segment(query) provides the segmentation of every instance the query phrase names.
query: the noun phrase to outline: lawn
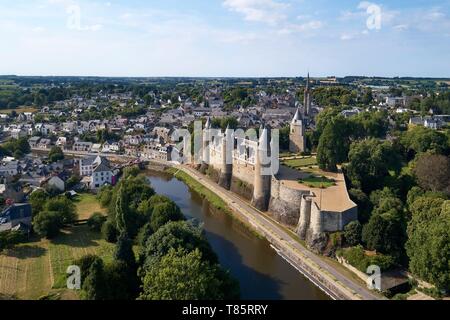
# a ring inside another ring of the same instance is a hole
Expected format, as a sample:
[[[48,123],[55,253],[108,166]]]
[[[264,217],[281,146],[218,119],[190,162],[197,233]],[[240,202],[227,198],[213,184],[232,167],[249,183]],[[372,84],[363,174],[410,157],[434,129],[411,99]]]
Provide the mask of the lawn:
[[[78,219],[81,220],[89,219],[93,213],[98,212],[106,214],[106,210],[103,208],[101,206],[95,195],[87,193],[83,193],[75,197],[74,201],[76,206],[76,210],[78,215]]]
[[[312,188],[327,188],[335,185],[335,181],[324,176],[319,177],[313,175],[306,178],[299,180],[299,182]]]
[[[66,269],[74,260],[88,254],[95,254],[101,256],[107,262],[112,261],[114,249],[114,245],[102,240],[100,234],[90,231],[88,227],[85,225],[72,228],[63,232],[55,239],[50,241],[44,239],[17,246],[13,249],[0,253],[0,297],[7,298],[29,299],[33,300],[57,291],[59,295],[65,297],[77,297],[74,293],[70,292],[52,290],[52,288],[59,288],[63,287],[65,283],[64,276]]]
[[[283,164],[287,166],[295,169],[299,168],[304,167],[314,166],[317,165],[317,161],[315,157],[309,156],[311,157],[306,157],[294,159],[286,160],[283,161]]]

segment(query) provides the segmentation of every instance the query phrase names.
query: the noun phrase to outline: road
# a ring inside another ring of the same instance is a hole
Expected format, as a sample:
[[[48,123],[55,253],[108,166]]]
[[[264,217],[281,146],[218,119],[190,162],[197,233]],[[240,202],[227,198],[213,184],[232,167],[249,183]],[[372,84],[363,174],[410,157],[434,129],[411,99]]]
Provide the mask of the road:
[[[375,300],[383,299],[380,296],[370,290],[365,286],[347,277],[339,270],[325,261],[320,257],[307,249],[298,242],[293,239],[289,232],[281,227],[274,221],[235,194],[219,186],[195,170],[186,166],[176,166],[176,168],[183,171],[191,176],[222,198],[234,211],[242,216],[253,226],[258,230],[264,233],[272,244],[284,257],[289,262],[307,276],[310,270],[314,270],[319,274],[321,279],[317,281],[314,276],[310,278],[312,281],[334,299]],[[309,271],[304,270],[306,266]],[[325,286],[323,282],[328,282]],[[336,291],[340,291],[338,295]]]

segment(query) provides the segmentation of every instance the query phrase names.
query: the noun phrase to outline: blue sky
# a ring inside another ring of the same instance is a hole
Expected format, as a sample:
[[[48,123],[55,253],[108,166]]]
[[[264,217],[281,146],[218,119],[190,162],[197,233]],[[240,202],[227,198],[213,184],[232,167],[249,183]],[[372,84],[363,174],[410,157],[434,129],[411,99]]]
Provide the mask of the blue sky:
[[[308,70],[315,76],[348,75],[450,77],[450,0],[373,1],[327,0],[108,0],[0,0],[0,35],[2,42],[0,53],[0,74],[41,75],[149,76],[297,76],[306,74]]]

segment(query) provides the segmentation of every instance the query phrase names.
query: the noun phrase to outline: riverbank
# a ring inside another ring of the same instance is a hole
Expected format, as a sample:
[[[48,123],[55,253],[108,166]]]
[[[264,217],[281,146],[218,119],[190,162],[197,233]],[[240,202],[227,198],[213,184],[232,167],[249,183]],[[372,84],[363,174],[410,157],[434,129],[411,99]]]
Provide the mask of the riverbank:
[[[199,194],[202,198],[206,199],[215,210],[219,210],[225,213],[231,217],[242,225],[250,232],[255,236],[263,240],[264,236],[258,232],[250,225],[243,220],[242,220],[240,216],[234,213],[230,207],[216,194],[193,178],[190,175],[183,171],[173,167],[165,168],[164,172],[169,174],[173,176],[186,184],[186,185]]]

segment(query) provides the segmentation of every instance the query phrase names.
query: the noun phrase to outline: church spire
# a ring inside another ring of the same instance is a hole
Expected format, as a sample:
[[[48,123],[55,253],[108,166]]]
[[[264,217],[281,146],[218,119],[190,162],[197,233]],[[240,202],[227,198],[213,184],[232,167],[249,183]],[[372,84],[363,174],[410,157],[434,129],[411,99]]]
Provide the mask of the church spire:
[[[311,99],[310,80],[310,76],[309,72],[308,72],[304,95],[304,116],[307,117],[310,115],[311,103]]]

